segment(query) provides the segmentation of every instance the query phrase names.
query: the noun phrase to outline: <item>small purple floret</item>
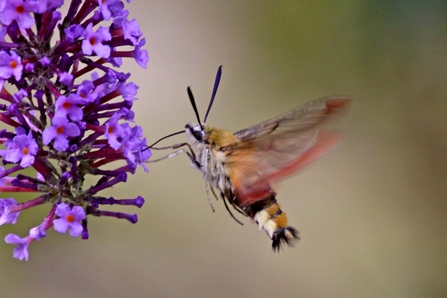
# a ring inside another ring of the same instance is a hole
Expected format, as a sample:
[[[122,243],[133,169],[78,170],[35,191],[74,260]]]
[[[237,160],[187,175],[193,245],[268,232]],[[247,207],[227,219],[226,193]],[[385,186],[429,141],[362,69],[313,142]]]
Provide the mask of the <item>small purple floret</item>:
[[[43,231],[41,226],[39,226],[32,228],[30,231],[29,236],[37,240],[38,241],[40,241],[40,239],[46,237],[46,233],[44,229]]]
[[[64,96],[60,96],[56,101],[55,108],[56,106],[56,113],[57,117],[65,118],[68,116],[71,120],[76,122],[81,120],[83,116],[83,112],[79,105],[84,104],[84,100],[80,97],[75,94],[70,94],[68,97]]]
[[[69,145],[68,137],[72,137],[80,135],[80,130],[78,126],[74,123],[70,123],[65,117],[61,116],[62,117],[57,117],[53,118],[52,123],[53,125],[48,127],[43,133],[42,139],[44,144],[47,145],[54,139],[54,147],[56,150],[63,151],[67,149]]]
[[[24,168],[31,166],[34,162],[36,153],[38,152],[38,146],[32,135],[30,130],[29,135],[18,135],[14,137],[12,141],[7,141],[5,144],[8,150],[0,150],[0,155],[4,157],[5,160],[14,163],[20,162],[20,166]]]
[[[68,229],[71,236],[76,237],[80,235],[83,229],[82,224],[79,222],[85,218],[85,212],[83,208],[79,206],[74,206],[72,209],[67,203],[62,203],[57,206],[56,211],[56,215],[60,217],[60,218],[53,221],[54,227],[55,230],[61,233],[65,233]]]
[[[14,249],[13,255],[14,257],[20,260],[26,259],[24,260],[28,261],[29,256],[28,247],[32,239],[28,237],[22,238],[14,234],[8,234],[5,238],[5,242],[9,244],[14,244],[18,246]]]
[[[109,58],[111,50],[110,46],[102,44],[104,43],[102,42],[111,40],[111,35],[107,28],[101,27],[94,33],[92,29],[93,25],[90,23],[85,30],[84,35],[84,39],[82,43],[82,49],[83,53],[87,55],[92,55],[94,51],[94,53],[100,57],[105,58]]]
[[[5,1],[6,5],[0,13],[0,22],[5,25],[10,25],[13,21],[17,21],[20,28],[27,29],[31,27],[34,23],[34,18],[29,14],[34,11],[35,7],[35,1],[15,0],[9,0]]]
[[[21,63],[21,57],[17,55],[13,50],[9,54],[3,51],[0,51],[0,78],[7,79],[8,79],[13,76],[14,76],[16,80],[19,80],[22,74],[23,66]]]
[[[18,216],[19,216],[20,212],[18,211],[11,211],[11,207],[16,206],[17,202],[12,198],[8,198],[4,199],[0,199],[0,226],[4,224],[13,223],[11,224],[16,224]]]

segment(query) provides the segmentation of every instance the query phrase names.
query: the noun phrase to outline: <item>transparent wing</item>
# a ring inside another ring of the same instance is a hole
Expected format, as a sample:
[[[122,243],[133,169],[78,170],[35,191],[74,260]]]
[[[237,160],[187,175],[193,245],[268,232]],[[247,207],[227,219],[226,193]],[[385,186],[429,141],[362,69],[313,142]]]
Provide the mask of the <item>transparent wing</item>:
[[[250,204],[265,197],[266,193],[272,191],[270,183],[283,178],[297,171],[304,166],[334,148],[342,138],[342,133],[326,129],[323,124],[349,108],[352,99],[345,97],[319,98],[280,116],[235,133],[242,142],[226,148],[232,153],[228,154],[227,165],[228,173],[237,192],[241,205]]]
[[[260,123],[249,128],[244,129],[233,134],[243,141],[246,141],[268,135],[273,134],[272,136],[279,134],[283,132],[296,133],[302,131],[306,131],[325,122],[331,118],[340,114],[340,112],[345,111],[351,104],[352,100],[348,97],[332,97],[322,98],[309,102],[282,115]]]

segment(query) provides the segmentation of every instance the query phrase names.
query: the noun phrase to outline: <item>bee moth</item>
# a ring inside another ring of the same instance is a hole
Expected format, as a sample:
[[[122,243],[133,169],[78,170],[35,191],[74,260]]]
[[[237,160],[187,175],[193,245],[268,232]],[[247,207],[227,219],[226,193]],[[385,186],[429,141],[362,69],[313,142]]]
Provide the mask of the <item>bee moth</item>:
[[[278,251],[282,244],[292,244],[294,240],[299,239],[297,230],[288,224],[288,219],[286,213],[282,211],[276,199],[276,193],[272,187],[272,183],[279,181],[294,173],[309,163],[331,150],[338,144],[342,137],[342,133],[323,127],[329,120],[350,106],[351,98],[341,96],[317,99],[292,110],[284,114],[235,133],[206,125],[205,123],[216,94],[221,75],[221,67],[219,67],[211,99],[203,122],[200,121],[193,95],[190,88],[187,89],[189,97],[199,123],[189,123],[185,125],[185,130],[172,134],[161,139],[149,147],[156,150],[167,149],[180,149],[168,155],[149,162],[155,162],[184,153],[188,155],[192,166],[202,172],[204,177],[208,199],[213,210],[210,198],[209,189],[217,199],[216,190],[232,217],[240,223],[233,215],[228,207],[228,204],[240,213],[254,220],[271,238],[273,251]],[[152,147],[163,139],[186,131],[188,142],[181,143],[166,147]]]

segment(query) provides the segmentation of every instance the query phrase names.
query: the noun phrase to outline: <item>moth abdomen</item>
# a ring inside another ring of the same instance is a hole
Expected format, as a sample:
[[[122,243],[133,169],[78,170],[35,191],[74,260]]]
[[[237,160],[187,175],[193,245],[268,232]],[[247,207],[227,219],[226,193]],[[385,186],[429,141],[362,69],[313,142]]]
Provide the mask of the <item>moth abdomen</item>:
[[[293,241],[298,240],[298,232],[295,228],[288,225],[288,219],[286,213],[281,210],[279,205],[276,200],[274,192],[267,198],[254,203],[244,208],[244,210],[259,226],[259,228],[264,230],[272,240],[272,247],[274,251],[279,251],[282,244],[292,245]]]
[[[294,244],[293,243],[292,241],[300,239],[298,236],[298,232],[294,227],[288,226],[287,227],[279,229],[276,230],[273,235],[272,240],[272,247],[274,251],[278,251],[281,247],[282,243],[284,243],[290,246]]]

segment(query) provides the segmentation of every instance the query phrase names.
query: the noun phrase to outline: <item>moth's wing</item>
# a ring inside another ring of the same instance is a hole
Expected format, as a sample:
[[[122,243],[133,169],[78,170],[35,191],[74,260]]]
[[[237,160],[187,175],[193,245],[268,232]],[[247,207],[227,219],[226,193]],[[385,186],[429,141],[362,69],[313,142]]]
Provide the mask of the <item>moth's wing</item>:
[[[321,156],[335,147],[342,138],[341,132],[326,129],[323,124],[349,107],[352,100],[346,97],[333,97],[320,99],[310,102],[287,113],[244,130],[240,131],[235,134],[242,142],[230,147],[227,162],[228,173],[237,192],[240,206],[248,205],[265,197],[267,193],[272,191],[270,183],[284,178],[294,173],[307,164]]]
[[[246,141],[274,133],[274,134],[286,131],[295,132],[306,131],[316,126],[320,125],[343,112],[351,105],[352,101],[349,97],[340,96],[338,97],[327,97],[314,100],[296,108],[284,114],[253,126],[239,131],[233,134],[242,141]]]

